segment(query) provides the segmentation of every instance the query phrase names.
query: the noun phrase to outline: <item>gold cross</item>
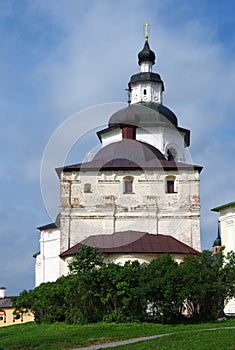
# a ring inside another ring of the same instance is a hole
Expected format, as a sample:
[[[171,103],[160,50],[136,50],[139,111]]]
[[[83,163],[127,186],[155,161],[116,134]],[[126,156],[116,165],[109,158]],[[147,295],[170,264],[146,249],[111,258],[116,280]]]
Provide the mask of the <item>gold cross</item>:
[[[150,25],[150,24],[146,22],[144,25],[145,27],[145,40],[148,41],[148,35],[149,37],[148,28]]]

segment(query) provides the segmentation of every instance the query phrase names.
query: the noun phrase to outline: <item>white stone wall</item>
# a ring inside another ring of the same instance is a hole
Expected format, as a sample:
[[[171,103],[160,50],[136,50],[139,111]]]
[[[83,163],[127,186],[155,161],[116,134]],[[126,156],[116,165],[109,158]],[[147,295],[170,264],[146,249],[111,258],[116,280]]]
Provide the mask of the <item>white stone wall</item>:
[[[235,205],[228,208],[226,208],[220,211],[220,217],[219,217],[221,224],[221,238],[222,244],[225,248],[224,254],[225,253],[226,254],[231,251],[235,251]]]
[[[200,212],[199,179],[198,171],[190,170],[165,172],[161,170],[157,172],[153,171],[120,171],[115,172],[109,171],[97,173],[87,172],[79,172],[63,173],[61,183],[61,252],[71,247],[88,236],[98,234],[111,234],[118,231],[135,230],[170,235],[200,251]],[[129,194],[123,193],[123,177],[132,175],[134,179],[133,184],[133,193]],[[166,193],[166,182],[169,175],[175,178],[175,187],[176,193]],[[91,184],[91,193],[84,193],[84,186],[87,182]]]
[[[42,230],[40,240],[40,254],[36,258],[36,264],[35,268],[36,276],[35,285],[37,286],[43,282],[54,281],[60,276],[60,256],[59,258],[60,250],[60,229],[49,229],[47,230]]]
[[[111,254],[105,254],[104,257],[104,262],[107,263],[113,263],[123,265],[128,261],[133,262],[137,260],[138,260],[140,264],[147,263],[149,263],[154,259],[162,255],[160,254],[140,254],[142,253],[128,254],[113,253]],[[68,257],[62,260],[62,262],[64,267],[63,274],[63,275],[67,275],[69,273],[68,264],[71,261],[72,257]],[[184,255],[182,254],[172,254],[172,256],[177,263],[181,263],[184,259]]]

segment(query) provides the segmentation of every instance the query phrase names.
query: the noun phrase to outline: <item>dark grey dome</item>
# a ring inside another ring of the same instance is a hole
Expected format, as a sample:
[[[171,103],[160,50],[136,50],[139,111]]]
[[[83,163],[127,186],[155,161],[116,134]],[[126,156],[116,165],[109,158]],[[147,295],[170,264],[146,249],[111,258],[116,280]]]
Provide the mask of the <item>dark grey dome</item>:
[[[164,105],[151,102],[140,102],[131,105],[125,108],[121,109],[112,115],[109,120],[109,127],[116,125],[130,125],[142,127],[155,126],[165,125],[177,127],[178,123],[176,115],[169,109]]]
[[[144,48],[139,52],[138,57],[138,62],[139,66],[142,62],[146,61],[150,61],[153,65],[155,62],[155,54],[150,48],[147,40],[146,39],[144,46]]]
[[[218,221],[218,234],[216,240],[214,242],[213,247],[221,247],[222,244],[220,232],[220,221]]]
[[[221,247],[222,243],[221,244],[221,239],[222,238],[218,237],[217,238],[214,242],[213,247]]]
[[[116,159],[123,160],[127,160],[130,162],[134,162],[138,164],[144,164],[147,162],[154,160],[166,160],[164,156],[158,149],[151,145],[140,141],[129,139],[124,139],[121,141],[115,142],[108,145],[104,147],[94,156],[93,161],[100,160],[109,162]]]

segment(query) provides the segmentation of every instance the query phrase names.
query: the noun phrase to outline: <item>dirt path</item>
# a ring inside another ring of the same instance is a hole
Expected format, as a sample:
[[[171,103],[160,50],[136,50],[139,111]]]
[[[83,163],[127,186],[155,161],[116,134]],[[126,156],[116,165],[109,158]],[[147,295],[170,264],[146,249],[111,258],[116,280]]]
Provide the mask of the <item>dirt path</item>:
[[[95,350],[109,348],[113,348],[115,347],[133,343],[154,339],[167,336],[170,336],[176,333],[167,333],[165,334],[161,334],[150,336],[143,337],[130,339],[119,341],[108,343],[107,343],[96,345],[85,347],[73,349],[74,350]],[[226,327],[212,328],[197,330],[195,331],[214,331],[223,329],[235,329],[235,326],[230,326],[232,327]]]

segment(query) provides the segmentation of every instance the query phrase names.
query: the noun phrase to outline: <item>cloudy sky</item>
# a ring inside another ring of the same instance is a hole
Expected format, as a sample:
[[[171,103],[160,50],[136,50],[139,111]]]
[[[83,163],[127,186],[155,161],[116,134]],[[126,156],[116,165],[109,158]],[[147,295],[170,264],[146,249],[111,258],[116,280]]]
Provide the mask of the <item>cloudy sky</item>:
[[[217,214],[210,211],[213,207],[235,200],[235,161],[235,125],[234,121],[235,91],[235,4],[233,0],[213,0],[213,7],[210,0],[119,0],[113,1],[109,0],[0,0],[0,69],[1,161],[0,262],[1,266],[0,285],[7,287],[7,295],[17,295],[21,290],[34,288],[34,260],[31,255],[39,250],[37,227],[51,222],[59,207],[58,198],[58,182],[53,168],[62,164],[61,145],[54,149],[54,161],[45,163],[45,151],[50,142],[70,117],[81,110],[106,103],[120,102],[125,103],[126,99],[125,89],[131,75],[138,72],[137,55],[144,43],[143,25],[147,20],[150,24],[150,45],[157,55],[157,61],[153,71],[160,73],[165,84],[164,103],[177,114],[180,126],[191,130],[191,143],[190,152],[194,163],[203,165],[204,169],[201,175],[201,197],[202,211],[201,232],[203,249],[210,249],[217,232]],[[80,141],[79,146],[68,157],[69,163],[79,162],[98,141],[95,135],[96,127],[103,127],[110,115],[108,108],[90,117],[81,112],[77,131]],[[41,160],[53,178],[57,194],[44,186],[45,171],[40,183]],[[54,213],[47,208],[54,204]],[[50,196],[51,204],[45,203]],[[86,128],[89,134],[84,135]]]

